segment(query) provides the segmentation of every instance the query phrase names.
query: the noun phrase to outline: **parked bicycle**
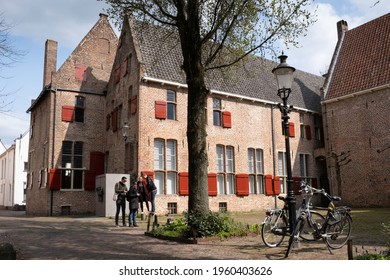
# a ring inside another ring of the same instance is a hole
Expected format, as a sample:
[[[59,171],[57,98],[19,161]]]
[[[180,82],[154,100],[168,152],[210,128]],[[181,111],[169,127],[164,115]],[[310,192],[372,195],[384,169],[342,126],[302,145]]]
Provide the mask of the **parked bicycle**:
[[[294,231],[290,237],[289,242],[288,249],[286,253],[287,258],[295,242],[297,242],[306,223],[308,222],[313,230],[312,234],[314,239],[317,240],[322,239],[327,246],[328,250],[332,254],[331,249],[338,249],[344,246],[350,237],[352,228],[352,218],[350,214],[350,208],[345,206],[335,207],[333,202],[342,200],[339,196],[332,196],[326,193],[324,189],[320,190],[312,187],[305,182],[301,182],[301,186],[303,198],[302,204],[298,210],[295,224]],[[309,207],[313,195],[318,193],[321,194],[329,199],[329,203],[325,220],[322,224],[315,220]]]
[[[267,209],[265,218],[262,223],[261,236],[263,241],[266,246],[271,247],[276,247],[280,245],[283,241],[285,237],[289,235],[289,230],[288,207],[288,203],[286,202],[286,198],[282,196],[277,196],[284,204],[283,208]],[[312,241],[316,240],[313,235],[314,231],[313,224],[308,222],[304,222],[302,228],[300,232],[300,238],[306,241]],[[310,215],[315,222],[320,226],[325,221],[325,217],[321,214],[315,211],[310,209]]]

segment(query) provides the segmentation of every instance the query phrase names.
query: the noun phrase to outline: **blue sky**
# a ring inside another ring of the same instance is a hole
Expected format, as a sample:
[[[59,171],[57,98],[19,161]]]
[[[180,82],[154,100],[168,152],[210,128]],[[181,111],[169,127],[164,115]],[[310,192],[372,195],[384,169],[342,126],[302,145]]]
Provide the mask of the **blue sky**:
[[[12,102],[7,113],[0,113],[0,139],[7,148],[11,145],[17,137],[27,131],[29,127],[29,116],[26,112],[32,100],[38,96],[42,88],[44,47],[46,39],[52,39],[58,42],[58,49],[57,70],[99,18],[99,13],[104,12],[105,4],[96,0],[0,0],[0,10],[6,22],[11,25],[10,38],[16,48],[25,51],[26,55],[18,62],[11,67],[1,69],[0,76],[0,94],[10,94],[5,101]],[[300,39],[300,47],[287,49],[285,53],[289,56],[288,63],[298,69],[319,75],[324,74],[328,67],[337,39],[336,23],[342,19],[346,20],[350,29],[390,12],[390,0],[313,0],[312,10],[317,9],[317,21],[309,30],[308,35]]]

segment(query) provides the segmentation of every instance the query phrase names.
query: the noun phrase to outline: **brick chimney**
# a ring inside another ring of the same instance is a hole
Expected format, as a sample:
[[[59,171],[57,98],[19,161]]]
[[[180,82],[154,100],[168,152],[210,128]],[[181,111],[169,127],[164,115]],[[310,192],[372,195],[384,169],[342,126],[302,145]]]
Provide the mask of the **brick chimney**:
[[[43,87],[44,87],[51,83],[52,81],[52,74],[56,72],[57,54],[57,44],[59,44],[55,41],[47,39],[45,46],[44,66]]]
[[[343,34],[347,31],[348,31],[348,25],[346,21],[344,20],[339,20],[341,21],[337,22],[337,26],[338,40],[340,40]]]

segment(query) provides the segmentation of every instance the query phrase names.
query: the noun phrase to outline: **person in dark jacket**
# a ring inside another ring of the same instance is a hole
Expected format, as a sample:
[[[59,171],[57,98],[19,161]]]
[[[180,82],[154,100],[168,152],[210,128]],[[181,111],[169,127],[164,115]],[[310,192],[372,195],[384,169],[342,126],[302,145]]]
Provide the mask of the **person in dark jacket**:
[[[129,227],[138,227],[136,219],[138,210],[139,202],[139,195],[137,186],[137,182],[135,181],[130,188],[127,194],[127,199],[129,202],[130,213],[129,214]]]
[[[155,198],[157,193],[157,189],[151,177],[146,174],[143,172],[141,172],[141,177],[144,178],[144,184],[150,196],[151,206],[151,212],[154,213],[155,211]]]
[[[115,184],[115,193],[117,194],[116,207],[115,223],[117,227],[118,226],[119,214],[120,210],[122,210],[122,222],[123,226],[126,226],[125,217],[126,201],[127,185],[126,187],[127,178],[122,176],[121,181],[120,181]]]
[[[140,194],[139,199],[140,206],[141,212],[142,214],[144,211],[143,205],[144,203],[145,202],[147,210],[150,211],[149,209],[148,196],[148,192],[145,185],[143,183],[143,178],[141,177],[139,177],[139,179],[137,183],[138,193]]]

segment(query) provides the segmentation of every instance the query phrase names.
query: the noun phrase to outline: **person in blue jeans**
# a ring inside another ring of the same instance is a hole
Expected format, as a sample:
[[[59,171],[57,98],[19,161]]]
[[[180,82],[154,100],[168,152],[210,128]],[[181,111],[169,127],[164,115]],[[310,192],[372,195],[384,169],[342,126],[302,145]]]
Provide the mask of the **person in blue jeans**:
[[[136,219],[138,210],[139,202],[139,198],[140,194],[138,193],[137,182],[134,182],[127,193],[127,199],[129,202],[130,213],[129,214],[129,227],[138,227]]]
[[[142,176],[145,180],[145,185],[150,197],[151,205],[151,212],[154,213],[155,213],[155,198],[157,193],[157,189],[151,177],[146,174],[142,172],[141,173],[141,178]]]

